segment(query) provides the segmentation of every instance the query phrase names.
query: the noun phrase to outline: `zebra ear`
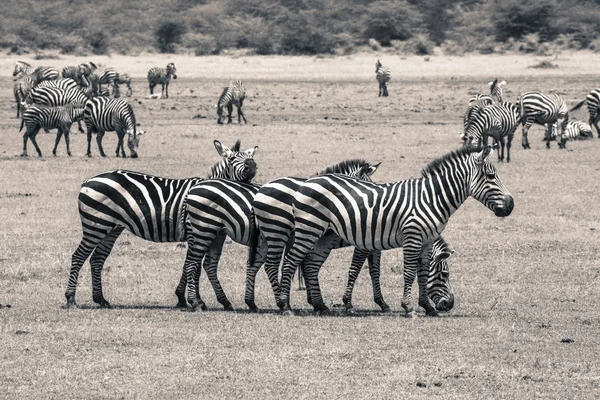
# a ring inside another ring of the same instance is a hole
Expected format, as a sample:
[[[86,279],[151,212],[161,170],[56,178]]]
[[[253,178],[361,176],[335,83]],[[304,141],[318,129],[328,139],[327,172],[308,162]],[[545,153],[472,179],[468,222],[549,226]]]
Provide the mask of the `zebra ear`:
[[[248,154],[249,157],[253,158],[258,149],[258,146],[255,146],[254,148],[246,150],[246,152],[244,153]]]
[[[445,248],[447,249],[442,250],[435,254],[434,258],[434,262],[437,263],[438,263],[449,258],[453,253],[454,255],[454,250]]]
[[[227,157],[232,153],[230,149],[226,146],[222,145],[218,140],[214,140],[214,145],[219,155],[223,157]]]
[[[362,167],[366,169],[366,171],[365,175],[370,176],[376,172],[381,163],[380,161],[376,161],[376,162],[368,164],[364,167]]]

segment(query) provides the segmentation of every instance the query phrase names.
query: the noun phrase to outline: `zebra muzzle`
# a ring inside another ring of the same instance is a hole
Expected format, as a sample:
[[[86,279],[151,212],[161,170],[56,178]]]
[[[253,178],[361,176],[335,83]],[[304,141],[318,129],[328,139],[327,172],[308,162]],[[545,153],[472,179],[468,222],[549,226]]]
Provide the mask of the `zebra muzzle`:
[[[506,197],[503,201],[503,205],[496,205],[494,208],[494,214],[498,217],[506,217],[510,215],[511,214],[514,207],[514,201],[512,197],[513,196],[506,196]]]

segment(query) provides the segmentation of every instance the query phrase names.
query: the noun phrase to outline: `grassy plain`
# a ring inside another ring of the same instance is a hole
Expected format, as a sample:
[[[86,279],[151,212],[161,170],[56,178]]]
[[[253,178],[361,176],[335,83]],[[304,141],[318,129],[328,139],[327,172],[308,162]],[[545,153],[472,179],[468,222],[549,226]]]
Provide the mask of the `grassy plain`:
[[[85,157],[85,135],[72,132],[72,158],[60,145],[57,158],[50,155],[55,135],[38,134],[44,157],[20,158],[22,140],[13,100],[11,74],[15,58],[3,57],[0,66],[0,305],[0,331],[0,398],[476,398],[598,398],[600,394],[600,311],[600,221],[600,140],[570,143],[566,152],[542,144],[543,129],[537,125],[530,133],[532,149],[524,152],[516,135],[510,164],[498,164],[501,176],[516,200],[513,215],[501,220],[471,198],[451,219],[444,235],[456,252],[451,261],[451,277],[456,297],[455,310],[439,318],[401,318],[401,250],[389,251],[383,255],[382,291],[395,312],[384,316],[376,313],[367,272],[359,278],[354,303],[360,311],[357,317],[342,315],[285,317],[277,314],[265,273],[258,275],[257,302],[263,313],[247,314],[243,300],[246,247],[226,242],[219,276],[237,312],[222,312],[205,278],[200,288],[211,311],[192,313],[176,311],[174,293],[186,251],[171,244],[152,244],[125,233],[118,241],[104,269],[105,296],[116,308],[100,310],[92,304],[89,268],[83,267],[77,297],[82,309],[62,310],[71,256],[82,236],[76,198],[81,180],[103,171],[122,168],[171,177],[205,176],[217,158],[212,139],[230,144],[240,137],[244,148],[259,145],[257,182],[265,182],[284,175],[307,176],[343,159],[357,157],[383,161],[374,178],[381,183],[419,176],[427,162],[457,147],[462,115],[470,94],[487,91],[487,82],[496,76],[507,80],[505,99],[512,100],[526,90],[557,91],[573,106],[597,85],[598,55],[574,53],[551,60],[560,68],[545,70],[527,68],[541,61],[532,56],[499,56],[452,58],[383,57],[393,72],[389,98],[377,98],[373,55],[332,58],[236,57],[174,57],[180,78],[172,82],[169,100],[148,100],[145,74],[149,65],[167,65],[166,56],[98,58],[100,64],[116,67],[134,76],[132,101],[141,128],[150,131],[141,142],[138,160],[115,158],[116,136],[108,132],[103,143],[109,158],[101,159],[93,142],[93,158]],[[217,126],[213,105],[220,90],[231,77],[243,79],[249,92],[245,107],[249,125]],[[327,303],[340,303],[352,250],[335,250],[320,274]],[[84,59],[32,60],[33,65],[71,65]],[[309,311],[301,292],[293,292],[293,307]],[[587,120],[585,107],[573,116]]]

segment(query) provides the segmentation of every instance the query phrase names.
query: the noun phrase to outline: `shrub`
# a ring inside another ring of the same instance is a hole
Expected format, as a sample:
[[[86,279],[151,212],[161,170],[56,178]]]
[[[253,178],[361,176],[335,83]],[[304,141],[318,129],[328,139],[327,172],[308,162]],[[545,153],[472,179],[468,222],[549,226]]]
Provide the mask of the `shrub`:
[[[154,33],[156,39],[156,43],[158,50],[164,53],[170,53],[174,52],[175,47],[174,45],[180,43],[183,35],[186,33],[187,29],[183,24],[171,21],[166,21],[161,23]]]
[[[94,54],[99,55],[106,54],[109,46],[110,40],[106,33],[102,31],[99,31],[91,34],[86,37],[86,44],[92,52]]]

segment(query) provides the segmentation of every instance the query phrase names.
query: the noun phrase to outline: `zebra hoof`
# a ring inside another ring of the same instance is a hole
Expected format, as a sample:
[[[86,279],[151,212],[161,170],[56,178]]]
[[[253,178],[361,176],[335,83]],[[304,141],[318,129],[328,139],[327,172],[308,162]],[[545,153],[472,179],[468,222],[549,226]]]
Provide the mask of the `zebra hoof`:
[[[230,302],[227,303],[223,305],[225,311],[234,311],[234,309]]]
[[[187,302],[184,300],[179,300],[176,305],[176,308],[184,309],[188,307]]]
[[[294,312],[289,308],[286,308],[282,310],[282,315],[289,316],[294,316]]]
[[[380,305],[381,309],[381,312],[384,313],[391,313],[391,308],[386,304],[382,305]]]
[[[24,153],[19,156],[25,158],[26,158],[29,156],[25,153]]]
[[[111,307],[110,303],[105,299],[102,297],[95,299],[92,300],[96,303],[102,308],[110,309]]]
[[[411,319],[416,319],[417,317],[417,313],[413,311],[409,312],[408,311],[405,315],[406,318]]]
[[[78,308],[78,305],[76,304],[75,297],[73,296],[67,296],[67,302],[62,308],[66,309],[77,308]]]

